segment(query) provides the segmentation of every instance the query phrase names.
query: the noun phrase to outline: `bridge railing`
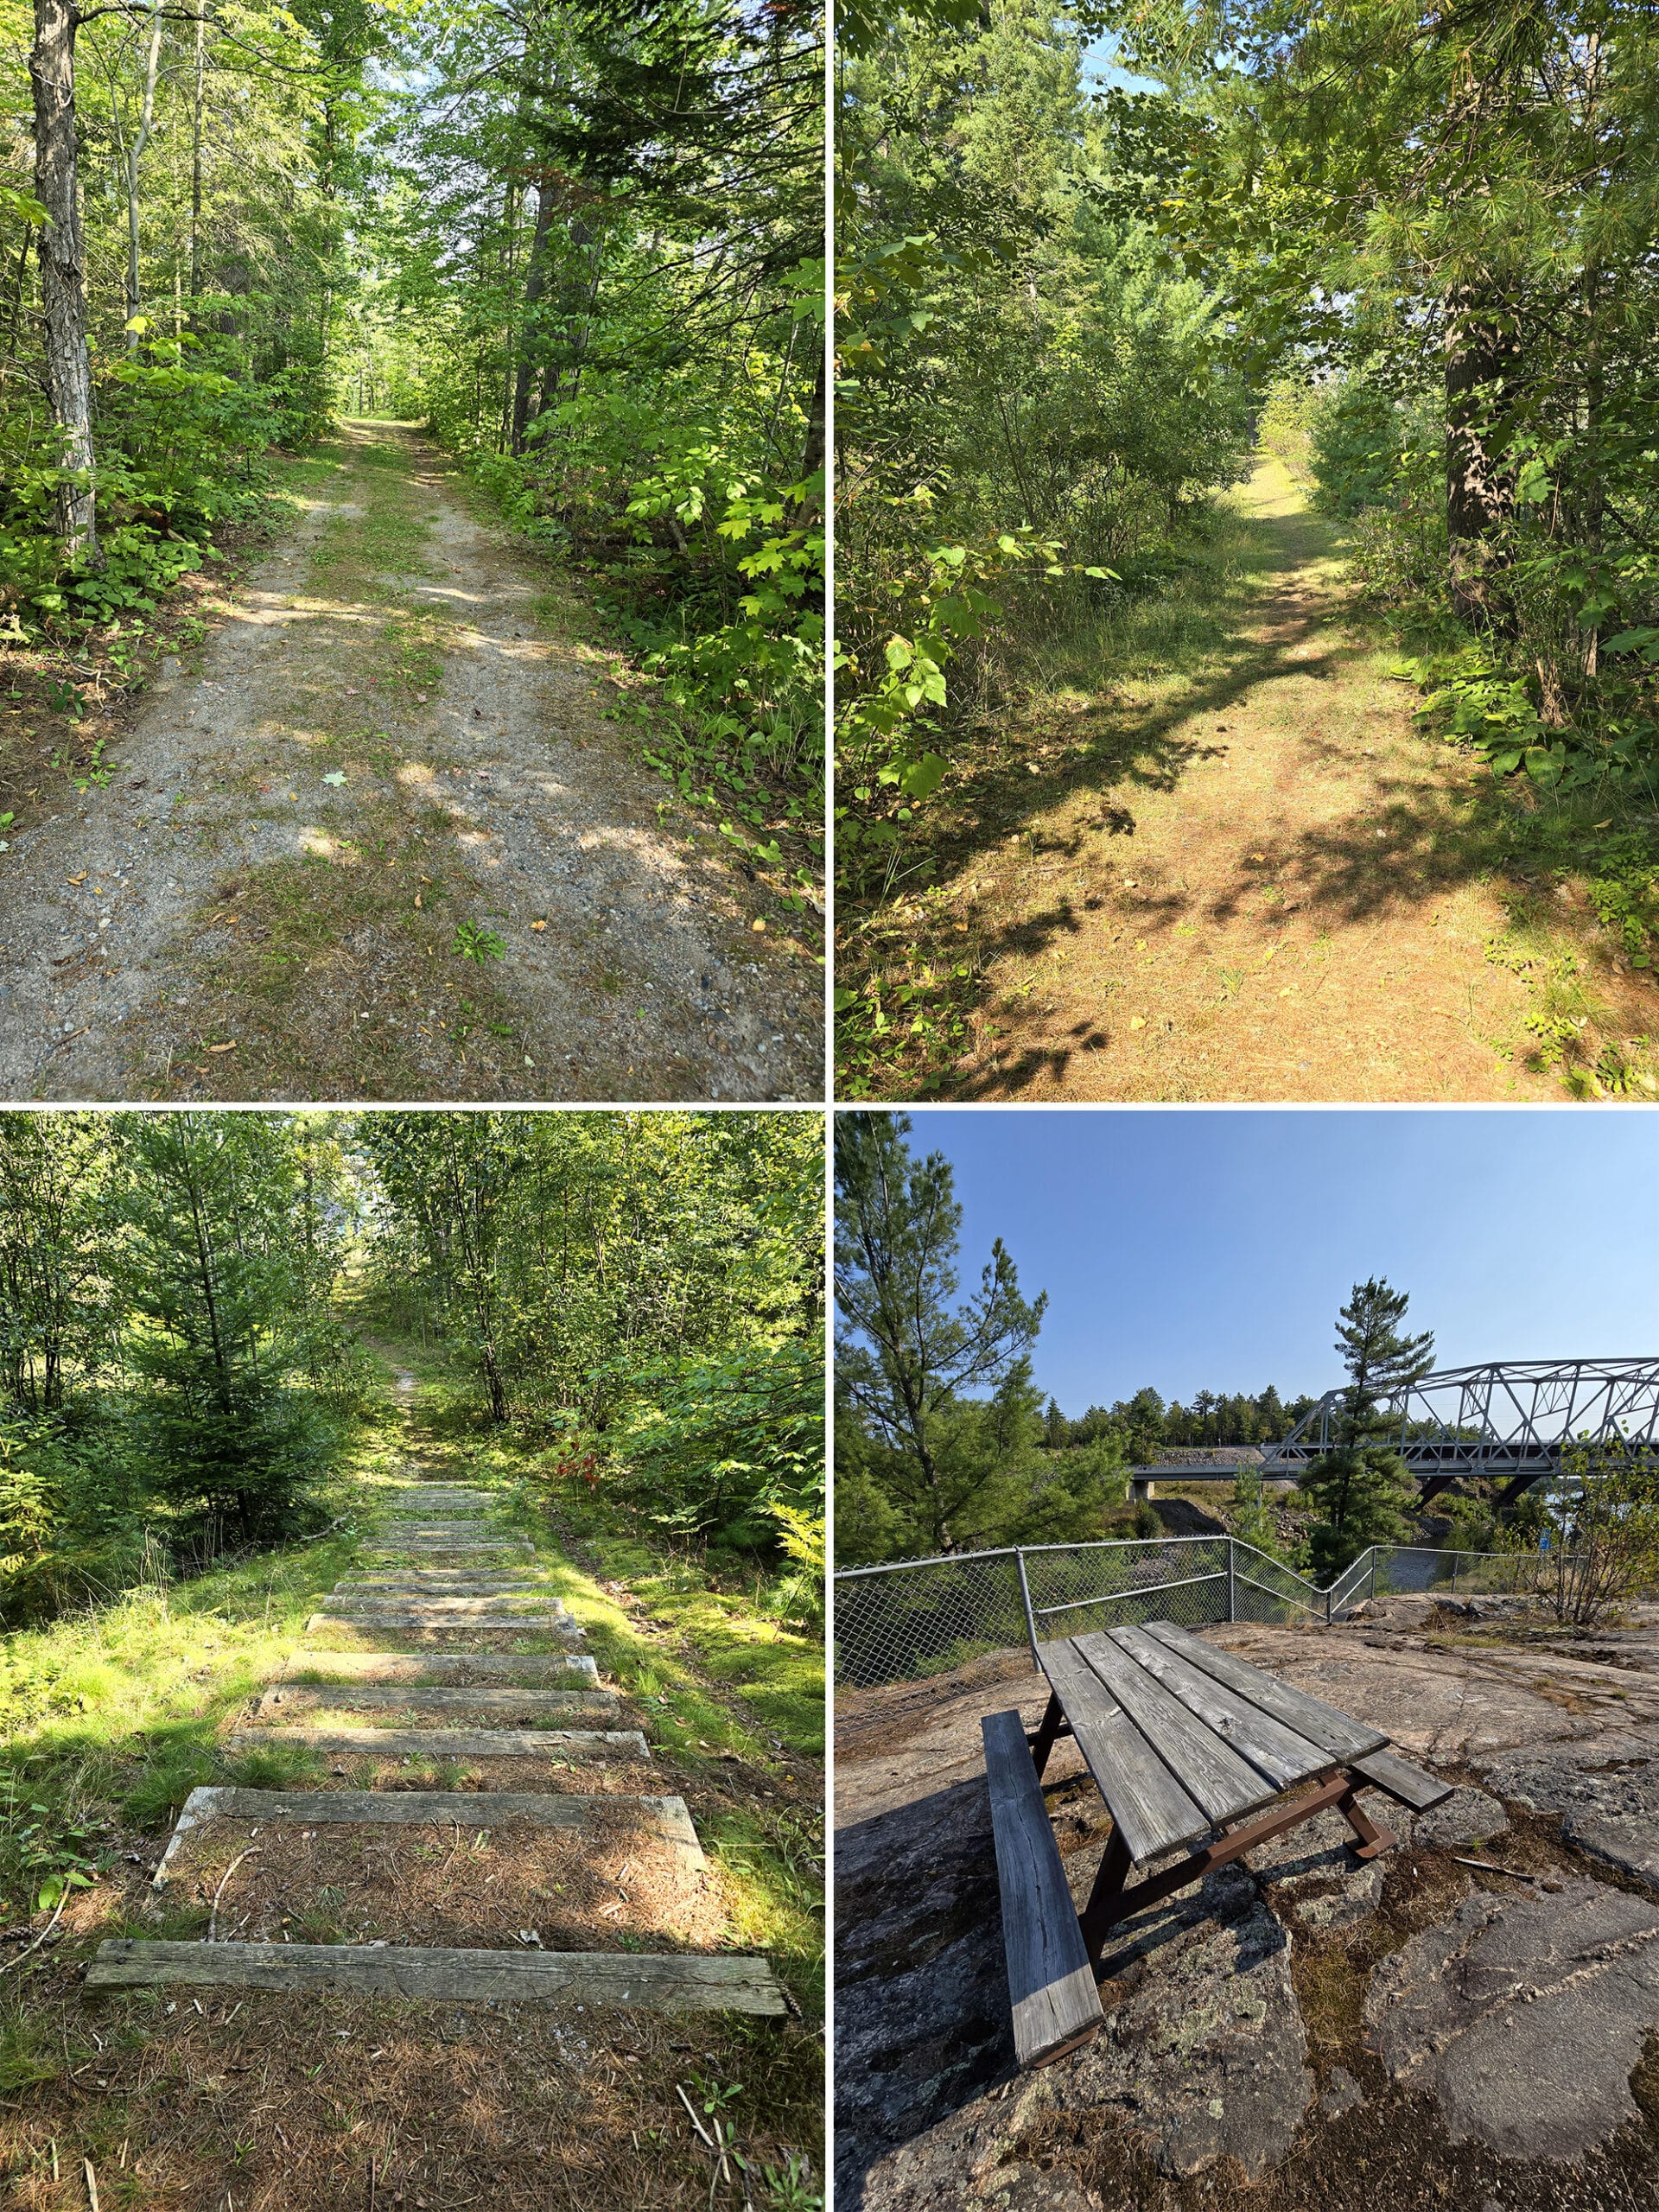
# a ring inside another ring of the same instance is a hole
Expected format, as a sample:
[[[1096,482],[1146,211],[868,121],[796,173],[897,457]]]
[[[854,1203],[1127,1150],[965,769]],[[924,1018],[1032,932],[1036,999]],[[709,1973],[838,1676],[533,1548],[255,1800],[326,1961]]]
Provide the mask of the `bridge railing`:
[[[995,1654],[1026,1654],[1034,1665],[1037,1643],[1050,1637],[1165,1618],[1191,1628],[1241,1620],[1274,1624],[1338,1621],[1369,1598],[1442,1589],[1453,1595],[1532,1591],[1543,1562],[1540,1554],[1492,1554],[1391,1546],[1371,1547],[1324,1589],[1280,1560],[1234,1537],[1204,1535],[1011,1548],[838,1570],[833,1579],[835,1673],[837,1688],[854,1691],[942,1674]]]

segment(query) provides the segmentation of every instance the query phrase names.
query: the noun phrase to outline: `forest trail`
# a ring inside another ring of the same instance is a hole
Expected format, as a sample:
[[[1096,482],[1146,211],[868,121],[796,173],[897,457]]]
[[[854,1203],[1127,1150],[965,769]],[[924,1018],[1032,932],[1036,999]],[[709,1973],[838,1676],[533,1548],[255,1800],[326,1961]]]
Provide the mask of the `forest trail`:
[[[683,1799],[649,1792],[651,1751],[613,1688],[602,1688],[580,1627],[501,1519],[490,1491],[435,1478],[413,1459],[404,1463],[359,1572],[344,1578],[307,1626],[308,1644],[224,1741],[233,1755],[282,1749],[333,1759],[339,1785],[306,1789],[206,1786],[193,1792],[178,1817],[153,1884],[213,1904],[213,1923],[205,1942],[109,1939],[88,1967],[87,1986],[305,1989],[478,2001],[632,2005],[663,2012],[726,2008],[780,2016],[787,2008],[765,1960],[696,1948],[718,1937],[703,1855]],[[435,1788],[409,1787],[415,1762],[439,1767]],[[412,1377],[398,1376],[399,1396],[409,1402]]]
[[[957,868],[941,904],[959,933],[940,944],[935,960],[973,954],[982,982],[973,1048],[938,1090],[940,1096],[1056,1100],[1516,1100],[1560,1098],[1558,1079],[1528,1066],[1529,985],[1487,950],[1509,926],[1474,790],[1485,771],[1413,727],[1410,690],[1388,679],[1379,653],[1344,628],[1335,530],[1310,515],[1282,464],[1263,460],[1236,497],[1258,539],[1233,634],[1192,673],[1155,685],[1107,685],[1018,765],[1044,779],[1038,792],[1004,784],[1021,830]]]
[[[667,1792],[626,1694],[602,1683],[583,1632],[492,1491],[423,1433],[415,1379],[398,1375],[410,1454],[383,1480],[357,1567],[325,1599],[289,1662],[220,1738],[239,1781],[196,1788],[183,1804],[152,1880],[153,1918],[188,1922],[188,1932],[106,1938],[86,1967],[92,1999],[153,2008],[102,2018],[111,2076],[132,2067],[154,2087],[162,2044],[184,2088],[185,2124],[175,2136],[124,2111],[119,2128],[139,2154],[130,2177],[100,2157],[104,2185],[156,2190],[197,2212],[347,2204],[531,2204],[702,2201],[704,2184],[676,2182],[682,2158],[617,2122],[632,2067],[685,2075],[685,2052],[717,2034],[710,2015],[783,2019],[789,2005],[766,1959],[727,1948],[721,1894],[684,1797]],[[200,2083],[215,2104],[212,2126],[198,2133],[190,2103]]]
[[[300,524],[232,592],[218,629],[188,659],[166,662],[103,785],[15,838],[6,856],[0,965],[0,1097],[53,1100],[798,1099],[822,1096],[822,971],[783,906],[738,873],[712,823],[692,822],[603,715],[613,654],[581,638],[579,612],[558,605],[541,569],[437,453],[405,426],[355,422],[306,478]]]

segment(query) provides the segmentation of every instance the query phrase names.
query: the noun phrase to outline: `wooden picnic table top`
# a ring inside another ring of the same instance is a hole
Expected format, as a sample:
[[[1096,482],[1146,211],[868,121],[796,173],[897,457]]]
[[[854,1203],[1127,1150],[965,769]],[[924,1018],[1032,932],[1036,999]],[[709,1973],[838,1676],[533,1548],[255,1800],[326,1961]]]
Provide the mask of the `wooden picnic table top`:
[[[1141,1863],[1266,1804],[1298,1784],[1374,1761],[1382,1770],[1388,1736],[1169,1623],[1157,1623],[1058,1638],[1039,1645],[1039,1662],[1132,1862]]]

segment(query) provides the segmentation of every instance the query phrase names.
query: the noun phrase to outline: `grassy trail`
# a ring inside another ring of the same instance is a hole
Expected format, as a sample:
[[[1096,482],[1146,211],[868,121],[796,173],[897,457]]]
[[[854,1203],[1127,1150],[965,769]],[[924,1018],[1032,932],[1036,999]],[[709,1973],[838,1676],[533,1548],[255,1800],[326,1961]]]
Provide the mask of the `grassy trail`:
[[[78,1849],[98,1878],[74,1893],[49,1944],[16,1960],[0,2010],[0,2174],[18,2206],[83,2206],[89,2161],[102,2204],[264,2212],[376,2203],[522,2209],[619,2201],[652,2208],[708,2203],[710,2171],[675,2085],[734,2126],[758,2206],[807,2212],[821,2144],[822,2045],[809,2022],[821,1999],[819,1889],[810,1841],[822,1811],[822,1774],[771,1725],[758,1725],[632,1613],[631,1594],[581,1571],[548,1536],[502,1445],[451,1390],[423,1389],[404,1370],[341,1481],[350,1525],[327,1541],[12,1640],[0,1762],[16,1803],[40,1802],[60,1852]],[[506,1945],[526,1917],[547,1929],[547,1948],[659,1949],[609,1918],[601,1897],[627,1893],[629,1915],[679,1923],[686,1948],[766,1950],[791,1994],[794,2018],[404,1998],[322,1990],[87,1989],[81,1970],[106,1937],[195,1942],[207,1931],[221,1875],[219,1940]],[[528,1578],[567,1609],[562,1629],[366,1625],[336,1615],[306,1629],[341,1573],[463,1567],[422,1530],[389,1541],[417,1480],[440,1498],[477,1496],[517,1546]],[[652,1762],[613,1767],[572,1739],[512,1757],[291,1740],[289,1726],[365,1726],[364,1705],[385,1701],[371,1727],[433,1726],[413,1681],[443,1669],[442,1726],[499,1727],[502,1669],[533,1679],[537,1700],[609,1701],[591,1725],[645,1728]],[[358,1824],[253,1836],[224,1819],[191,1838],[159,1896],[149,1878],[177,1810],[194,1787],[229,1783],[242,1789],[472,1792],[465,1829]],[[682,1868],[618,1835],[618,1865],[558,1830],[499,1849],[486,1818],[493,1790],[578,1791],[605,1831],[605,1794],[643,1786],[683,1798],[708,1855],[708,1873],[688,1886]],[[5,1827],[8,1916],[44,1926],[19,1865],[17,1815]],[[578,1648],[598,1661],[595,1689],[552,1688]],[[261,1688],[276,1676],[303,1713],[257,1707]],[[355,1662],[372,1646],[386,1688],[365,1695]],[[454,1671],[458,1643],[482,1654]]]
[[[822,975],[792,911],[734,861],[715,829],[692,822],[612,720],[625,663],[592,639],[593,618],[506,530],[450,464],[405,426],[362,422],[287,471],[298,525],[214,607],[217,628],[169,661],[93,780],[13,836],[0,861],[8,921],[0,950],[0,1096],[86,1099],[787,1098],[820,1095]]]
[[[1232,499],[1208,558],[1160,597],[1031,649],[1037,672],[1029,702],[968,760],[963,798],[941,822],[939,887],[901,903],[876,936],[903,939],[936,977],[956,973],[957,1052],[926,1086],[944,1097],[1054,1100],[1522,1100],[1560,1097],[1532,1028],[1549,958],[1516,940],[1516,901],[1504,873],[1507,828],[1486,770],[1413,726],[1414,690],[1388,676],[1388,657],[1344,624],[1338,530],[1313,516],[1281,463],[1267,459]],[[1577,918],[1557,906],[1548,926]],[[1638,1007],[1625,1027],[1652,1026]]]

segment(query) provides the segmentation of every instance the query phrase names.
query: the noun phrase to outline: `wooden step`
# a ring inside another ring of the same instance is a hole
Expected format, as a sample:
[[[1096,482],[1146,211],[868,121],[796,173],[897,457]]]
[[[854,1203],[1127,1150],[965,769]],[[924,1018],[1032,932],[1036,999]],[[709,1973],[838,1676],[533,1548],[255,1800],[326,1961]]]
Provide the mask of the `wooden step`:
[[[766,1959],[728,1954],[550,1953],[381,1946],[176,1942],[108,1938],[86,1971],[86,1986],[95,1989],[144,1986],[226,1986],[282,1991],[312,1988],[456,2001],[632,2006],[656,2011],[729,2010],[778,2017],[788,2008]]]
[[[364,1561],[389,1560],[421,1560],[429,1558],[446,1561],[476,1559],[493,1563],[509,1554],[519,1556],[534,1552],[529,1540],[503,1539],[476,1542],[407,1543],[391,1545],[367,1541],[361,1547]]]
[[[234,1731],[223,1739],[225,1749],[243,1752],[277,1744],[290,1744],[321,1751],[369,1751],[386,1754],[416,1754],[437,1758],[451,1758],[552,1757],[561,1750],[605,1751],[644,1759],[651,1758],[643,1733],[637,1730],[598,1731],[569,1729],[491,1730],[314,1727],[299,1726]]]
[[[384,1600],[372,1595],[360,1596],[353,1592],[324,1598],[320,1609],[325,1613],[372,1611],[383,1604],[392,1611],[421,1610],[433,1618],[506,1618],[509,1621],[521,1617],[530,1605],[543,1614],[568,1617],[562,1601],[543,1592],[532,1591],[500,1596],[437,1594],[419,1600],[416,1606],[400,1602],[400,1593],[388,1592]]]
[[[266,1689],[253,1708],[253,1717],[263,1721],[289,1713],[322,1710],[336,1714],[352,1712],[404,1712],[415,1716],[472,1710],[491,1714],[520,1716],[527,1721],[536,1714],[554,1715],[582,1712],[613,1717],[620,1710],[617,1693],[607,1689],[548,1689],[479,1687],[416,1688],[286,1684]]]
[[[442,1683],[466,1672],[530,1682],[559,1681],[576,1674],[591,1681],[597,1679],[597,1662],[588,1654],[428,1653],[322,1652],[296,1654],[284,1672],[283,1681],[319,1686],[344,1680]]]
[[[448,1517],[440,1517],[437,1513],[388,1513],[380,1522],[380,1529],[408,1529],[416,1535],[472,1535],[480,1529],[487,1529],[493,1523],[488,1513],[453,1513]]]
[[[172,1859],[188,1834],[212,1820],[309,1827],[340,1824],[407,1826],[458,1824],[469,1833],[489,1832],[516,1821],[543,1827],[581,1827],[597,1813],[605,1821],[619,1808],[636,1815],[642,1832],[693,1854],[701,1865],[704,1856],[683,1798],[607,1794],[373,1790],[305,1791],[265,1790],[214,1784],[194,1789],[184,1803],[151,1885],[164,1887]]]
[[[355,1625],[380,1630],[404,1628],[459,1632],[510,1632],[515,1630],[558,1634],[575,1643],[582,1639],[582,1631],[568,1615],[484,1616],[438,1613],[429,1608],[412,1606],[399,1610],[387,1605],[315,1614],[307,1622],[308,1633]]]
[[[386,1592],[397,1594],[425,1592],[436,1595],[552,1594],[545,1580],[528,1571],[518,1573],[473,1573],[434,1568],[356,1574],[345,1577],[334,1586],[333,1595]]]

